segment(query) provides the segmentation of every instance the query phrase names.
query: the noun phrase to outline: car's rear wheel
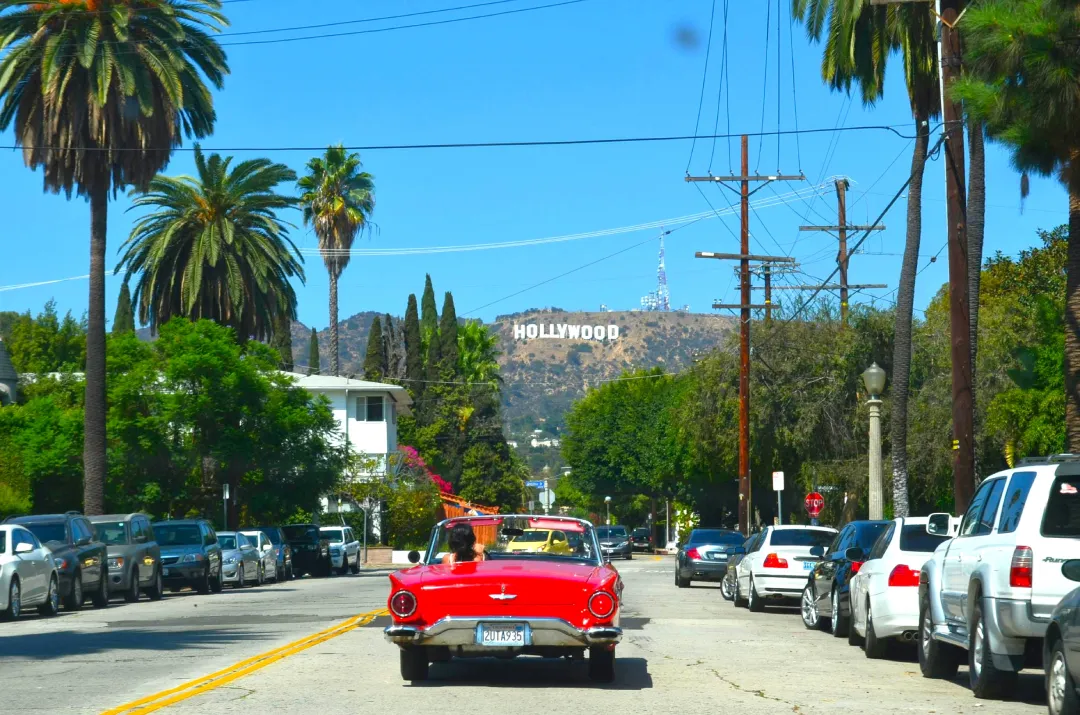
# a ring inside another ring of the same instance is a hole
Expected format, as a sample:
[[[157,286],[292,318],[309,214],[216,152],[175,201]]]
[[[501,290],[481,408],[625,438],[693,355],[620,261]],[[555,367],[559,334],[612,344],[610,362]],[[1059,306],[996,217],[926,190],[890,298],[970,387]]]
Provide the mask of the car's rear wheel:
[[[158,601],[162,599],[164,594],[164,587],[162,574],[160,568],[155,568],[155,576],[153,585],[147,589],[147,594],[151,601]]]
[[[58,583],[56,576],[50,578],[49,588],[46,600],[43,604],[38,607],[38,613],[43,616],[49,617],[56,616],[59,611],[60,604]]]
[[[400,648],[400,670],[402,679],[411,682],[419,682],[428,679],[430,665],[426,649],[422,647]]]
[[[981,603],[976,602],[969,634],[969,675],[971,688],[974,696],[981,699],[1002,697],[1013,689],[1018,676],[1017,672],[998,669],[993,662],[988,633]]]
[[[1048,710],[1050,715],[1077,715],[1080,711],[1080,699],[1077,695],[1075,683],[1068,668],[1063,641],[1058,637],[1050,647],[1050,656],[1046,670],[1046,688],[1048,700]]]
[[[590,648],[588,661],[589,675],[590,679],[596,682],[611,683],[615,677],[615,649],[607,646],[594,646]]]
[[[103,573],[99,578],[98,588],[92,598],[92,606],[99,609],[108,607],[110,598],[109,587],[109,583],[107,574]]]
[[[15,620],[21,615],[21,590],[19,580],[17,576],[12,576],[9,587],[8,602],[7,608],[2,612],[0,612],[0,619],[5,620]]]
[[[691,584],[691,579],[682,577],[680,570],[678,566],[676,566],[675,575],[675,582],[678,588],[686,588]]]
[[[84,594],[83,590],[81,572],[76,571],[74,575],[70,591],[64,600],[64,604],[65,610],[79,610],[83,607],[84,601]]]
[[[751,575],[748,589],[747,606],[751,612],[760,612],[764,611],[764,601],[757,593],[753,577]]]
[[[925,595],[920,601],[919,659],[920,669],[924,677],[938,679],[950,679],[954,677],[958,669],[961,659],[961,652],[954,646],[936,641],[932,638],[933,628],[932,616],[928,599]]]
[[[876,635],[873,622],[873,614],[870,600],[868,598],[866,609],[866,616],[865,635],[863,645],[866,657],[870,659],[883,659],[887,654],[889,642],[885,639],[879,639]]]
[[[738,576],[736,574],[735,580],[733,605],[738,608],[742,608],[747,606],[747,600],[742,597]]]
[[[734,598],[734,593],[729,579],[726,576],[721,583],[721,594],[724,599],[731,602]]]
[[[139,601],[141,593],[139,585],[139,573],[137,568],[133,568],[130,577],[130,587],[125,591],[124,596],[125,601],[129,603],[135,603]]]
[[[827,619],[822,618],[819,614],[816,599],[812,591],[811,584],[808,583],[803,592],[800,607],[801,615],[805,628],[813,630],[825,630]]]
[[[839,638],[846,636],[850,625],[849,619],[842,616],[840,608],[840,597],[838,589],[834,588],[831,595],[831,606],[832,610],[831,625],[831,632],[834,637]]]

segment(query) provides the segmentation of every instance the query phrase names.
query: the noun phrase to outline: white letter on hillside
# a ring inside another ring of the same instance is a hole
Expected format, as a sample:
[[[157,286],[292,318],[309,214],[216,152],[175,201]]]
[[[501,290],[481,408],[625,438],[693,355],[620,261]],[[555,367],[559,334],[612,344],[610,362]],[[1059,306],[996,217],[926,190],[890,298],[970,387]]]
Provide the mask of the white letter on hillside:
[[[533,339],[537,338],[538,332],[538,328],[536,324],[529,324],[526,328],[526,334],[529,339]]]
[[[526,330],[525,326],[517,325],[515,324],[513,329],[514,331],[514,340],[524,340],[526,337]]]
[[[619,338],[619,327],[616,325],[609,325],[607,329],[607,336],[609,340],[615,340]]]
[[[606,331],[604,326],[596,326],[594,329],[594,339],[599,341],[603,341],[606,335]]]
[[[567,325],[569,338],[574,340],[579,339],[580,335],[581,327],[577,325]]]
[[[593,330],[592,326],[586,325],[581,327],[581,338],[584,340],[588,340],[592,339],[593,335]]]
[[[567,324],[560,324],[557,326],[558,334],[558,338],[565,338],[567,335]]]

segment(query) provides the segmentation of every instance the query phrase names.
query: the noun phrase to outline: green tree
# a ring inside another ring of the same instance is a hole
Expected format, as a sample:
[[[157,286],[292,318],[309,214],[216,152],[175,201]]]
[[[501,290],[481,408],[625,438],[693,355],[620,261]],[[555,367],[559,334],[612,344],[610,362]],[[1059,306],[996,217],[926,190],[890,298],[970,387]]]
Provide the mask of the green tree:
[[[369,330],[364,367],[364,376],[366,380],[378,382],[384,378],[384,355],[383,334],[380,317],[376,315]]]
[[[330,315],[330,372],[335,376],[340,373],[340,364],[338,326],[338,280],[350,261],[352,245],[358,235],[371,226],[371,216],[375,208],[374,176],[363,171],[359,154],[349,153],[341,145],[329,147],[323,156],[311,159],[307,165],[308,174],[300,179],[298,186],[302,192],[301,200],[305,225],[313,225],[330,279],[329,311]]]
[[[83,371],[86,360],[86,321],[76,321],[69,312],[61,320],[56,312],[55,301],[50,300],[35,318],[28,312],[23,314],[12,324],[9,337],[5,342],[14,367],[19,373],[40,374],[56,372]]]
[[[458,340],[459,328],[452,294],[446,291],[439,330],[441,373],[448,379],[453,380],[458,376],[459,358]]]
[[[279,353],[281,369],[287,372],[294,371],[294,361],[292,347],[292,317],[282,312],[276,318],[270,345]]]
[[[131,295],[128,283],[124,282],[122,286],[113,320],[112,333],[116,334],[135,331],[135,323]]]
[[[458,351],[459,373],[466,383],[489,383],[497,386],[502,383],[497,358],[501,354],[498,350],[499,337],[480,321],[467,321],[458,329]]]
[[[424,382],[423,384],[424,375],[423,366],[424,362],[423,343],[417,308],[417,301],[414,294],[410,293],[404,320],[405,375],[408,382],[407,386],[415,398],[423,393]]]
[[[207,83],[220,90],[228,70],[224,51],[208,33],[226,24],[219,0],[163,0],[157,3],[128,3],[111,11],[89,12],[84,3],[32,0],[10,0],[0,14],[0,132],[13,127],[15,142],[23,147],[23,161],[30,169],[42,169],[45,190],[88,198],[91,216],[84,459],[85,465],[85,509],[90,515],[103,513],[106,466],[105,264],[108,198],[129,185],[142,190],[165,165],[184,134],[200,138],[211,134],[216,116]],[[139,51],[116,51],[134,42]]]
[[[311,330],[311,334],[309,342],[308,361],[308,374],[313,375],[321,374],[321,363],[318,339],[318,335],[314,327]]]
[[[296,200],[275,191],[281,183],[295,181],[295,173],[287,167],[261,158],[232,165],[232,157],[205,156],[197,143],[194,154],[197,177],[154,177],[145,193],[134,193],[133,206],[152,210],[134,225],[117,269],[126,268],[125,281],[139,273],[134,295],[140,321],[155,330],[175,316],[212,320],[234,329],[240,339],[270,340],[279,315],[295,319],[297,299],[290,280],[295,277],[304,280],[301,258],[277,212],[293,206]]]
[[[428,354],[430,349],[429,344],[433,335],[437,335],[439,319],[434,291],[430,274],[425,276],[425,285],[420,305],[420,321],[421,335],[424,342],[424,355]]]

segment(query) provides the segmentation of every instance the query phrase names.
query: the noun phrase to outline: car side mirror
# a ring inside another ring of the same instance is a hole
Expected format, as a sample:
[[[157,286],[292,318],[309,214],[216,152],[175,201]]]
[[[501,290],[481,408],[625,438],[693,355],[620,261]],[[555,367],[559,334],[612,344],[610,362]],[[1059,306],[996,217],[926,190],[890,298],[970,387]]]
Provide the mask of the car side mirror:
[[[27,553],[33,550],[33,545],[25,542],[20,542],[15,548],[15,554]]]
[[[1080,559],[1074,559],[1065,562],[1062,566],[1062,574],[1068,579],[1072,581],[1080,581]]]
[[[272,545],[267,543],[263,545],[262,550],[265,551],[270,551],[272,547]]]
[[[864,561],[867,555],[864,549],[857,547],[851,547],[846,550],[845,555],[846,559],[850,561]]]
[[[729,556],[730,556],[734,555],[735,551],[734,547],[729,547],[725,549],[725,554]]]
[[[820,558],[824,557],[825,553],[825,546],[817,545],[810,548],[809,553],[810,555],[815,557]]]
[[[729,549],[727,553],[734,555],[744,555],[747,553],[745,547],[741,546],[736,546]]]
[[[951,515],[947,513],[934,513],[929,516],[927,521],[926,530],[928,534],[938,536],[948,536],[950,533],[950,527],[952,519]]]
[[[413,564],[416,564],[420,562],[421,556],[418,550],[413,550],[408,553],[408,561]]]

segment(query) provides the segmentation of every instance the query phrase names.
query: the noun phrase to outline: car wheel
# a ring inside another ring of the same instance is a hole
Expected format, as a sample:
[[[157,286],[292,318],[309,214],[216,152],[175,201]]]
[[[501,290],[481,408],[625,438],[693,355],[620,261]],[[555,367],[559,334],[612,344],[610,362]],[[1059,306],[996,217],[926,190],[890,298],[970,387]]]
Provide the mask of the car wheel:
[[[625,558],[627,559],[625,560],[632,560],[633,558],[633,556],[632,551],[630,552],[628,552]]]
[[[749,586],[749,591],[747,599],[747,607],[752,612],[760,612],[764,611],[764,602],[757,593],[753,577],[751,575]]]
[[[221,593],[224,587],[223,574],[219,568],[218,576],[209,578],[209,587],[212,593]]]
[[[204,595],[209,594],[211,590],[211,582],[210,569],[209,564],[205,569],[196,586],[195,589],[199,594]]]
[[[81,572],[77,571],[74,576],[69,594],[65,597],[64,602],[65,610],[79,610],[83,607],[84,601]]]
[[[341,567],[337,571],[338,575],[346,575],[349,571],[348,559],[347,556],[343,556],[343,562]]]
[[[60,607],[59,592],[57,578],[54,576],[50,578],[49,588],[46,601],[38,607],[38,613],[43,616],[50,617],[57,615]]]
[[[920,601],[919,658],[920,669],[924,677],[938,679],[950,679],[954,677],[960,664],[961,654],[956,647],[936,641],[932,638],[933,628],[932,616],[928,599],[925,595]]]
[[[840,597],[838,589],[834,588],[831,595],[831,602],[832,614],[830,628],[832,635],[837,638],[846,637],[849,627],[848,618],[844,618],[841,614],[840,607]]]
[[[848,630],[847,635],[848,645],[856,647],[861,647],[864,642],[864,638],[859,635],[855,627],[855,615],[853,603],[851,604],[851,609],[849,617]],[[850,601],[850,593],[849,595],[849,603]]]
[[[687,588],[691,583],[691,579],[682,577],[679,567],[677,565],[675,573],[675,582],[678,588]]]
[[[419,682],[428,679],[430,665],[426,649],[421,647],[400,648],[400,670],[402,679],[411,682]]]
[[[594,646],[590,648],[588,662],[589,675],[590,679],[596,682],[611,683],[615,678],[615,649],[607,646]]]
[[[974,696],[981,699],[1002,697],[1013,688],[1017,679],[1017,672],[998,669],[993,662],[988,633],[980,602],[976,602],[973,613],[972,623],[969,632],[969,671],[970,685]]]
[[[874,627],[872,610],[870,602],[868,598],[866,608],[866,617],[865,634],[863,644],[864,651],[867,658],[872,659],[883,659],[887,654],[889,641],[884,639],[879,639],[876,635]]]
[[[351,568],[351,573],[355,574],[359,574],[361,569],[361,564],[360,562],[361,556],[359,552],[357,552],[355,560],[353,565]]]
[[[264,569],[261,564],[257,568],[257,573],[256,586],[260,587],[264,585],[265,581]]]
[[[155,569],[155,576],[153,585],[147,590],[148,597],[153,601],[158,601],[162,599],[164,594],[164,587],[162,573],[160,567]]]
[[[129,603],[136,603],[140,598],[141,593],[139,585],[139,573],[137,568],[133,568],[131,574],[130,588],[124,593],[124,600]]]
[[[235,589],[240,589],[244,588],[245,584],[245,571],[244,564],[241,563],[238,568],[238,574],[236,583],[234,586]]]
[[[747,601],[742,596],[738,577],[736,575],[735,582],[735,590],[733,602],[734,606],[738,608],[743,608],[747,606]]]
[[[1077,695],[1075,683],[1068,668],[1063,641],[1058,637],[1050,648],[1050,657],[1048,666],[1046,670],[1046,687],[1048,702],[1048,710],[1050,715],[1077,715],[1080,711],[1080,699]]]
[[[12,576],[10,584],[8,598],[8,607],[2,612],[0,612],[0,619],[5,620],[15,620],[21,615],[21,590],[18,577]]]
[[[725,601],[732,601],[734,598],[734,594],[729,580],[725,577],[721,584],[721,594]]]
[[[102,574],[99,579],[99,584],[97,589],[92,598],[92,603],[93,607],[99,609],[108,607],[110,597],[108,579],[107,574]]]
[[[825,630],[826,620],[819,615],[816,599],[811,589],[811,584],[808,583],[803,592],[800,607],[801,615],[805,628],[813,630]]]

